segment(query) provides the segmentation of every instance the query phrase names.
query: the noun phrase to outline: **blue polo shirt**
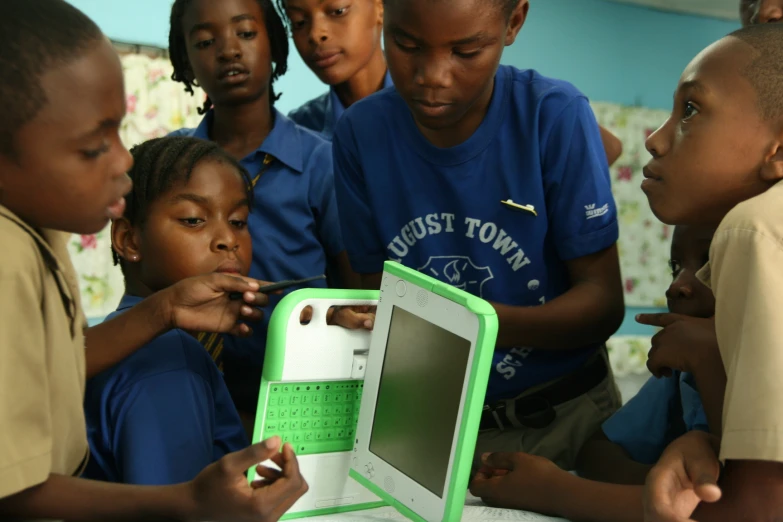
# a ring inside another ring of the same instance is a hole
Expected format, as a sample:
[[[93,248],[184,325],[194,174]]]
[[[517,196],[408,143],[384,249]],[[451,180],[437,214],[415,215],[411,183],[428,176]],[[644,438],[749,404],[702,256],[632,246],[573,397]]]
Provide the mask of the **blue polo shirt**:
[[[634,397],[603,424],[602,428],[608,439],[624,448],[632,459],[640,463],[652,465],[656,463],[667,446],[675,439],[692,430],[710,431],[702,403],[692,375],[675,371],[671,377],[658,379],[652,376]]]
[[[328,143],[313,133],[297,125],[275,109],[273,128],[261,146],[240,161],[254,179],[263,169],[263,174],[255,185],[253,206],[249,219],[249,225],[253,246],[253,261],[249,276],[271,282],[308,278],[326,273],[327,259],[333,258],[344,250],[336,206],[331,149]],[[268,321],[273,309],[283,296],[270,296],[270,306],[265,309],[264,322],[253,325],[253,336],[243,339],[225,336],[224,350],[261,368],[264,359]],[[177,130],[173,135],[186,135],[209,140],[214,113],[210,109],[197,128]],[[276,160],[264,170],[263,160],[268,153]],[[310,286],[325,287],[325,282],[319,280]]]
[[[503,65],[496,72],[493,95],[486,116],[474,134],[462,144],[446,149],[435,147],[419,131],[408,108],[394,88],[383,90],[351,106],[338,123],[333,142],[337,196],[346,248],[353,267],[359,273],[381,273],[384,260],[393,259],[490,301],[518,306],[536,306],[558,297],[570,288],[566,262],[612,247],[618,238],[618,227],[606,158],[595,118],[587,99],[571,84]],[[575,338],[573,350],[533,350],[523,345],[496,350],[488,391],[488,400],[511,398],[528,388],[576,370],[597,348],[582,345]],[[535,214],[500,202],[510,200],[521,205],[532,205]]]
[[[175,484],[191,480],[205,467],[229,453],[245,448],[248,443],[242,424],[220,373],[209,355],[197,340],[182,330],[170,330],[141,348],[117,365],[87,380],[84,405],[91,456],[83,476],[90,479],[122,483],[149,485]],[[109,319],[124,312],[140,302],[141,298],[126,295]]]
[[[331,140],[333,135],[336,124],[346,109],[340,100],[334,88],[330,88],[326,93],[305,103],[305,104],[289,113],[288,117],[298,124],[320,134],[324,139]],[[388,70],[384,78],[383,89],[394,86]]]

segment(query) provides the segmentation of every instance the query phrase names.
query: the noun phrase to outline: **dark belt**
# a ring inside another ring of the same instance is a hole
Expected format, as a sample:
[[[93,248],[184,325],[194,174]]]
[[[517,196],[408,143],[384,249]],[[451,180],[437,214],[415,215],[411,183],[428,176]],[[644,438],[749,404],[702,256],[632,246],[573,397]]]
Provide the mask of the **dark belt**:
[[[605,348],[601,347],[599,352],[590,358],[582,367],[571,373],[558,379],[550,385],[528,395],[524,395],[509,401],[501,401],[491,405],[485,405],[482,414],[479,430],[502,429],[513,428],[514,426],[509,419],[507,408],[512,406],[514,415],[521,425],[528,428],[541,429],[552,423],[556,417],[555,407],[571,400],[575,399],[596,387],[605,379],[608,374],[607,364],[601,353]]]

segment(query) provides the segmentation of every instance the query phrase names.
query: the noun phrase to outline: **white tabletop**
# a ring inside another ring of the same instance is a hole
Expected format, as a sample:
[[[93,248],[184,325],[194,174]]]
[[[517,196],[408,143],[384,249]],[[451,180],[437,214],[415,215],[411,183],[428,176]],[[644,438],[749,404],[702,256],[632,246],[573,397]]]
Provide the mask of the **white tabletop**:
[[[477,498],[468,495],[462,517],[462,522],[494,522],[513,521],[536,522],[568,522],[563,519],[550,517],[523,511],[491,508],[486,506]],[[308,520],[323,522],[353,522],[404,521],[408,519],[394,509],[389,507],[309,518]]]

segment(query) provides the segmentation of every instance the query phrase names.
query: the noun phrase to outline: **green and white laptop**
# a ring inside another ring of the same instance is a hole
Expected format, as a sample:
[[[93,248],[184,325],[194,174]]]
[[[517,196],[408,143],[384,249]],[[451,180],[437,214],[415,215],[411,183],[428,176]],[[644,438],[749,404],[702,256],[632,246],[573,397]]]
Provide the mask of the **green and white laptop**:
[[[353,331],[325,324],[327,311],[332,306],[377,304],[378,291],[359,291],[324,289],[303,289],[291,293],[280,301],[270,319],[266,351],[253,442],[257,442],[276,435],[291,443],[297,455],[301,472],[310,489],[282,518],[291,519],[377,507],[387,504],[348,475],[354,442],[371,335],[369,331]],[[312,317],[308,324],[300,324],[300,314],[307,305],[313,307]],[[249,471],[249,478],[252,482],[256,477],[254,468]]]
[[[497,317],[492,306],[479,298],[396,263],[386,262],[374,330],[370,345],[350,475],[410,519],[429,522],[453,522],[461,519],[498,328]]]

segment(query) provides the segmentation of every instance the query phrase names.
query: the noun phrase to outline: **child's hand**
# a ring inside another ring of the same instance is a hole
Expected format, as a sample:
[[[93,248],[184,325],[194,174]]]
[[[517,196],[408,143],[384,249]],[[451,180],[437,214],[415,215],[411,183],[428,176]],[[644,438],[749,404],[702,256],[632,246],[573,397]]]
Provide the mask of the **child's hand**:
[[[673,369],[694,374],[701,367],[713,367],[712,364],[706,366],[705,362],[713,363],[720,360],[720,356],[715,329],[714,318],[705,319],[668,313],[661,314],[641,314],[636,317],[637,323],[664,328],[652,337],[652,346],[648,356],[647,368],[657,377],[670,376]]]
[[[327,314],[327,324],[340,326],[352,330],[359,330],[361,329],[372,330],[374,326],[376,306],[345,306],[343,307],[332,307]]]
[[[493,453],[482,456],[482,466],[471,482],[470,491],[473,495],[479,497],[489,506],[517,509],[553,515],[557,508],[557,503],[562,501],[558,494],[557,484],[558,478],[567,473],[545,458],[522,453]]]
[[[700,502],[717,502],[721,496],[721,491],[717,484],[720,468],[716,449],[720,442],[714,436],[700,431],[691,431],[670,444],[648,475],[643,498],[645,522],[692,522],[691,517]]]
[[[166,310],[163,312],[168,314],[170,327],[183,329],[187,331],[227,333],[242,337],[248,337],[252,332],[249,326],[237,321],[260,321],[264,313],[257,308],[268,305],[268,296],[257,291],[261,286],[267,283],[249,278],[224,274],[214,273],[207,275],[190,278],[180,281],[160,293],[165,293]],[[242,300],[231,300],[228,296],[232,293],[242,293]]]
[[[193,519],[200,520],[240,522],[244,521],[267,522],[277,521],[298,499],[308,491],[308,485],[300,474],[298,463],[290,444],[286,444],[280,454],[280,437],[274,437],[239,452],[227,455],[217,462],[204,469],[192,482],[186,485],[190,488],[195,509]],[[264,480],[249,484],[245,474],[247,469],[270,458],[281,467],[281,471],[259,466],[257,470]]]

